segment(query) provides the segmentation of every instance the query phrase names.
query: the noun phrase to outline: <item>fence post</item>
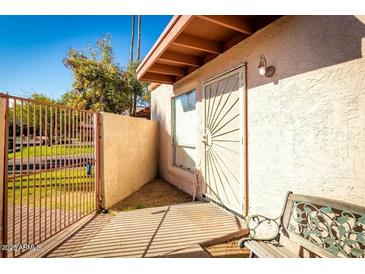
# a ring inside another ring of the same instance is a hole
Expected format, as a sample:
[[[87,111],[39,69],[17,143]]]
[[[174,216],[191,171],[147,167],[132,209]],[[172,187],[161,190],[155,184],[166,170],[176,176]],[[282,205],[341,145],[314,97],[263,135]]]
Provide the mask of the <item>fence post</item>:
[[[100,137],[101,139],[100,130],[101,125],[100,116],[100,112],[96,112],[94,117],[95,117],[94,123],[95,129],[95,155],[94,155],[96,162],[96,194],[95,192],[96,198],[96,211],[98,212],[103,205],[103,200],[101,200],[102,195],[101,180],[101,167],[100,162],[101,158],[100,153]]]
[[[7,191],[4,191],[6,186],[5,178],[6,176],[5,172],[7,172],[5,166],[7,159],[7,144],[6,140],[7,134],[7,120],[6,118],[8,106],[8,99],[0,96],[0,150],[0,247],[7,242],[5,238],[6,237],[4,228],[6,225],[6,221],[4,217],[4,209],[6,209],[6,204],[7,200],[4,194]],[[0,252],[0,257],[6,257],[6,251]]]

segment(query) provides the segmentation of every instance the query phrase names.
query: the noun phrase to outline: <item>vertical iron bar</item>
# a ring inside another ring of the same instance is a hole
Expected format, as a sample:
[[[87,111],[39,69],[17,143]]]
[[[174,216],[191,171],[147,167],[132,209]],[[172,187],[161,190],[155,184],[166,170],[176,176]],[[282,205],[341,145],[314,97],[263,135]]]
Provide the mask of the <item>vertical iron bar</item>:
[[[62,153],[63,153],[62,148],[63,127],[62,110],[62,108],[60,108],[60,117],[59,115],[60,121],[60,133],[59,138],[60,142],[59,149],[60,153],[59,162],[57,169],[59,170],[59,174],[60,178],[59,183],[59,188],[58,188],[60,193],[59,205],[59,213],[58,220],[59,230],[63,229],[62,228],[62,180],[63,182],[62,173],[62,162],[63,158]]]
[[[86,160],[85,158],[86,163],[85,182],[85,192],[86,206],[85,204],[86,209],[85,214],[88,214],[89,212],[89,176],[88,174],[90,157],[89,156],[89,146],[88,148],[89,143],[88,141],[89,137],[88,135],[89,131],[88,128],[89,124],[88,119],[89,121],[89,113],[85,113],[85,150]]]
[[[72,114],[72,221],[74,221],[75,217],[75,112],[73,109]]]
[[[82,117],[83,113],[81,110],[79,113],[79,139],[80,137],[79,144],[79,176],[78,174],[79,180],[79,202],[80,200],[79,209],[79,214],[80,212],[79,218],[83,217],[82,216],[83,200],[83,188],[82,190],[83,184],[83,177],[82,179],[83,171],[83,164],[82,145]]]
[[[70,179],[71,181],[70,172],[70,161],[71,157],[70,153],[71,147],[71,115],[70,117],[71,112],[72,111],[68,110],[68,181],[67,179],[68,187],[68,203],[67,201],[68,208],[67,212],[68,216],[68,226],[70,223]]]
[[[80,164],[79,157],[79,122],[80,114],[81,113],[77,112],[76,123],[76,158],[77,156],[76,163],[76,185],[76,219],[80,218],[79,217],[79,208],[80,198],[79,193],[80,195],[79,186],[79,162]]]
[[[61,151],[61,159],[60,166],[61,180],[60,184],[61,184],[60,203],[60,229],[62,229],[63,221],[63,211],[62,213],[63,207],[63,201],[65,188],[64,187],[64,179],[65,181],[64,174],[64,153],[65,155],[64,146],[64,137],[65,133],[64,130],[65,126],[64,123],[65,109],[64,111],[61,107],[61,113],[62,113],[61,117],[62,123],[62,133],[60,133]]]
[[[19,243],[22,244],[23,228],[23,102],[21,99],[21,103],[20,108],[21,106],[20,113],[20,187],[19,185],[20,193],[20,216],[19,214],[20,220],[20,228],[19,239]]]
[[[63,167],[64,181],[64,185],[63,210],[63,226],[66,227],[66,199],[67,195],[66,188],[67,174],[67,164],[66,166],[67,160],[66,162],[67,154],[66,138],[67,136],[67,111],[68,110],[64,109],[64,124],[63,143],[64,150],[63,163]]]
[[[5,133],[4,148],[4,165],[5,165],[3,177],[4,178],[3,187],[3,204],[1,205],[3,209],[3,220],[2,218],[3,229],[2,233],[3,243],[6,246],[8,243],[8,221],[9,223],[8,216],[8,158],[9,134],[9,99],[7,96],[6,99],[5,122],[4,129]],[[2,257],[5,258],[8,256],[8,252],[4,249],[2,251]]]
[[[94,196],[93,185],[95,173],[95,165],[93,149],[94,148],[93,137],[93,132],[94,132],[93,128],[93,124],[94,114],[90,114],[90,123],[89,121],[90,130],[89,134],[90,134],[89,144],[90,148],[90,153],[92,169],[92,174],[90,180],[90,210],[93,210],[94,208]]]
[[[45,195],[44,193],[45,199],[45,206],[44,226],[45,232],[44,230],[45,236],[45,240],[47,237],[47,204],[48,194],[47,190],[48,178],[48,109],[47,105],[44,106],[45,112],[45,142],[46,140],[45,149]],[[52,233],[49,234],[52,235]]]
[[[42,224],[41,226],[42,217],[41,219],[42,213],[42,200],[41,202],[42,194],[43,172],[42,152],[43,134],[42,129],[43,131],[42,112],[42,106],[40,103],[39,108],[39,133],[40,147],[39,166],[40,174],[39,179],[39,211],[38,209],[39,215],[39,242],[43,241],[42,240]]]
[[[90,185],[90,179],[91,181],[93,171],[92,170],[92,160],[90,156],[91,156],[90,148],[90,113],[87,113],[87,151],[87,155],[91,170],[91,177],[87,176],[87,210],[88,214],[91,210],[91,206]]]
[[[95,146],[94,140],[94,136],[95,132],[94,127],[95,122],[94,120],[95,114],[91,114],[90,119],[90,148],[91,152],[90,152],[92,159],[92,165],[93,171],[90,184],[91,184],[91,207],[93,211],[95,208],[94,204],[95,202],[94,184],[94,180],[96,172],[96,166],[94,150],[94,144]]]
[[[28,101],[27,121],[27,236],[26,240],[27,239],[26,243],[29,244],[29,197],[29,176],[30,170],[29,171],[30,164],[29,166],[30,158],[30,124],[29,126],[30,120],[30,109],[31,105]]]
[[[35,175],[36,167],[36,130],[37,126],[36,121],[36,105],[34,102],[33,107],[33,142],[34,146],[33,161],[33,227],[32,231],[33,237],[33,244],[37,243],[36,242],[35,238],[36,234],[35,230],[36,224],[36,179],[36,173]]]
[[[94,144],[95,146],[94,140],[94,136],[95,132],[94,127],[95,122],[94,119],[95,114],[91,114],[90,119],[90,143],[92,159],[92,165],[93,171],[91,179],[91,206],[94,211],[95,207],[95,202],[94,183],[95,180],[94,180],[96,172],[96,166],[94,148]]]
[[[57,158],[58,150],[58,109],[59,108],[55,107],[55,151],[56,149],[55,156],[55,164],[54,168],[55,172],[55,199],[54,216],[55,216],[54,220],[55,228],[55,232],[57,232],[57,198],[58,184],[57,186],[58,180],[57,176],[58,174],[57,168],[58,166],[58,156]]]
[[[53,129],[54,131],[53,122],[54,122],[53,115],[53,108],[54,107],[50,106],[50,156],[51,154],[50,161],[50,215],[50,233],[53,234],[53,205],[52,201],[53,195],[53,165],[54,161],[53,154]]]
[[[13,166],[12,170],[13,172],[12,189],[12,221],[12,241],[13,247],[15,244],[15,184],[16,178],[15,180],[16,172],[16,123],[17,121],[16,116],[17,110],[16,112],[17,104],[16,99],[14,99],[13,104]],[[12,253],[13,257],[15,257],[15,251],[13,248]]]
[[[59,183],[59,204],[59,217],[58,221],[59,225],[59,229],[61,230],[61,225],[62,215],[61,211],[62,193],[62,151],[63,153],[62,148],[62,108],[59,108],[60,113],[59,114],[59,124],[60,130],[59,135],[59,139],[60,145],[59,143],[60,153],[60,162],[58,165],[57,170],[59,169],[60,178]]]

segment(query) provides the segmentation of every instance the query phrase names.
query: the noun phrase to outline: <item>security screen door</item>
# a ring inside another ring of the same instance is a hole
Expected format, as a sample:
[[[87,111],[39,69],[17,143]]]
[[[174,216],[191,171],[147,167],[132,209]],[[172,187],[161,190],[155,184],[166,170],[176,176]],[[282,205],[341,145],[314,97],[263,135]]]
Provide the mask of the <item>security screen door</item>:
[[[243,214],[243,195],[244,191],[243,184],[243,169],[244,165],[243,158],[243,119],[242,115],[243,111],[243,66],[206,83],[203,87],[204,93],[204,116],[205,131],[202,141],[205,147],[204,168],[204,177],[206,185],[206,191],[205,196],[209,199],[241,215]]]

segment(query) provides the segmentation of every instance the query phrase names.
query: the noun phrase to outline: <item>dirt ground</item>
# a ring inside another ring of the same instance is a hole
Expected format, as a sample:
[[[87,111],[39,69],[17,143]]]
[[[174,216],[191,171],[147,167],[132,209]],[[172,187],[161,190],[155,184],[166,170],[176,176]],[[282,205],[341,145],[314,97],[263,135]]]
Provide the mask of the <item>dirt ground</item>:
[[[123,200],[119,202],[110,208],[111,211],[128,211],[138,209],[169,205],[188,202],[192,202],[192,197],[184,192],[180,190],[171,184],[160,178],[157,178],[146,184],[141,188]]]
[[[188,202],[192,202],[192,197],[161,178],[157,178],[148,183],[128,197],[114,205],[110,210],[111,212],[116,211],[128,211],[138,209],[154,207]],[[246,258],[250,255],[247,249],[241,249],[238,245],[239,239],[213,245],[202,248],[212,257],[221,258]]]
[[[210,256],[210,257],[217,258],[248,258],[249,256],[249,250],[246,248],[241,249],[238,244],[239,239],[235,240],[231,240],[226,242],[213,245],[207,247],[203,247],[205,250]]]

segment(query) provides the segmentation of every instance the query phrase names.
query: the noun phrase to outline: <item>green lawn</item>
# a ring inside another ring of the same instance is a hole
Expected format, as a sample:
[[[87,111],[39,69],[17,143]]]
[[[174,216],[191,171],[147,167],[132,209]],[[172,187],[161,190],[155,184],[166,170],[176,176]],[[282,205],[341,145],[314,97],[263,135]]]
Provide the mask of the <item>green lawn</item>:
[[[87,176],[85,168],[74,168],[69,171],[66,169],[62,169],[38,173],[29,175],[29,178],[25,175],[23,175],[22,180],[22,188],[27,187],[28,181],[29,179],[29,184],[33,187],[33,181],[35,181],[35,187],[39,187],[41,184],[44,188],[47,181],[47,186],[51,185],[59,184],[64,181],[68,182],[70,177],[70,181],[75,181],[75,184],[85,182],[92,180],[93,179]],[[9,181],[8,188],[13,188],[13,179],[11,174],[9,174],[8,181]],[[19,188],[21,183],[19,178],[15,178],[15,183],[14,187]]]
[[[63,145],[55,145],[51,146],[30,146],[29,149],[29,157],[33,157],[34,155],[38,157],[39,156],[63,155],[88,154],[93,152],[93,147],[89,146],[84,146],[80,145],[72,147],[73,146]],[[19,159],[22,155],[25,159],[28,155],[28,149],[25,145],[25,147],[23,147],[22,151],[18,151],[15,153],[15,157]],[[11,159],[14,157],[14,153],[9,153],[7,158]]]
[[[56,171],[39,173],[31,176],[20,179],[15,179],[15,184],[11,177],[9,177],[8,192],[8,204],[20,205],[22,199],[22,206],[27,205],[28,201],[31,208],[34,206],[38,208],[51,208],[65,209],[72,208],[72,202],[77,210],[83,212],[88,212],[93,206],[95,198],[92,190],[94,181],[93,177],[87,177],[85,169],[77,168],[70,172],[70,178],[67,170],[60,170]],[[69,191],[70,193],[70,201],[69,203],[68,196]],[[14,202],[13,199],[13,183],[14,187]],[[52,202],[51,199],[51,192],[52,194]]]

